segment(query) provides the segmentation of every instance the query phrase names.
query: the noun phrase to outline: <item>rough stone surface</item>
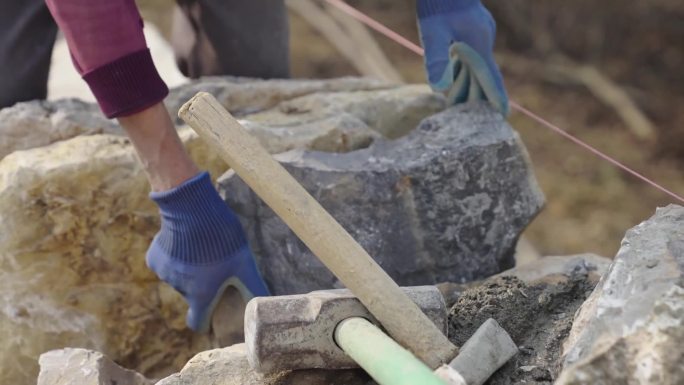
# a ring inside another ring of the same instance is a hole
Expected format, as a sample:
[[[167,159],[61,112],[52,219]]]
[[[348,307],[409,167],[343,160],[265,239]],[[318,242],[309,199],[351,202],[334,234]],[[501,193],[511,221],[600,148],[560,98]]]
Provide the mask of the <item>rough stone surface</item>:
[[[673,286],[654,303],[648,317],[632,332],[618,338],[603,336],[597,341],[589,354],[575,364],[564,370],[556,384],[561,385],[618,384],[661,385],[678,385],[684,383],[684,323],[684,289],[679,286]]]
[[[663,208],[659,208],[653,217],[628,231],[610,269],[604,276],[592,295],[583,306],[575,320],[573,330],[566,344],[565,365],[570,365],[589,353],[598,336],[607,334],[617,337],[624,336],[643,323],[650,314],[655,302],[674,286],[682,286],[684,282],[684,207],[673,205]]]
[[[179,294],[158,280],[144,265],[144,254],[158,227],[158,211],[147,197],[148,185],[131,146],[116,123],[103,118],[97,106],[73,100],[52,102],[26,102],[0,111],[0,239],[0,361],[0,384],[34,384],[38,371],[38,356],[43,352],[68,346],[97,349],[122,364],[152,377],[162,376],[179,369],[193,353],[211,347],[208,338],[194,335],[185,328],[184,317],[186,306]],[[173,90],[167,102],[179,105],[196,92],[206,88],[218,95],[225,104],[242,119],[273,153],[301,147],[329,151],[346,151],[365,147],[380,136],[373,125],[382,128],[382,118],[368,119],[363,106],[353,105],[355,91],[368,107],[385,106],[385,111],[407,107],[416,119],[433,113],[444,102],[425,88],[393,85],[357,78],[318,81],[294,80],[259,81],[244,79],[207,79]],[[216,177],[228,168],[190,128],[180,126],[178,131],[192,157]],[[316,93],[324,100],[340,99],[334,105],[311,106],[307,112],[281,107],[283,103],[308,103],[306,95]]]
[[[362,370],[306,370],[267,375],[263,375],[254,371],[250,366],[247,359],[247,352],[244,344],[238,344],[230,347],[202,352],[191,359],[179,373],[170,376],[158,382],[157,385],[369,385],[374,383]]]
[[[287,124],[281,124],[277,122],[257,122],[247,119],[240,119],[241,124],[271,153],[275,154],[295,149],[306,149],[330,152],[344,152],[367,147],[375,140],[380,139],[381,135],[355,116],[348,114],[341,114],[315,120],[311,122],[303,122]]]
[[[414,127],[417,121],[444,108],[444,99],[423,85],[399,86],[368,79],[348,78],[325,80],[258,80],[234,78],[207,78],[173,89],[165,102],[179,127],[189,130],[175,115],[180,106],[200,91],[212,92],[232,112],[241,117],[241,121],[262,143],[270,152],[275,153],[301,148],[332,152],[345,152],[365,147],[383,135],[397,135]],[[80,135],[105,134],[123,135],[123,131],[116,121],[106,119],[95,104],[70,99],[55,101],[30,101],[0,110],[0,159],[14,151],[39,147]]]
[[[387,138],[398,138],[413,130],[422,119],[445,108],[445,101],[443,97],[430,91],[426,85],[408,85],[388,89],[348,92],[330,92],[311,94],[285,101],[281,103],[275,108],[259,113],[249,115],[248,119],[254,122],[276,122],[280,125],[311,123],[331,117],[337,117],[349,115],[353,116]]]
[[[449,318],[450,325],[449,338],[459,346],[463,345],[487,319],[493,318],[508,332],[519,349],[519,353],[515,356],[490,378],[487,385],[534,384],[551,384],[560,371],[562,343],[570,331],[574,314],[588,296],[601,277],[598,273],[605,267],[607,259],[591,255],[543,258],[526,266],[522,266],[486,280],[470,284],[459,291],[453,290]]]
[[[112,133],[121,133],[121,129],[112,121],[107,120],[99,111],[96,105],[72,99],[51,102],[45,101],[38,101],[19,103],[12,107],[0,110],[0,159],[15,151],[39,147],[80,135],[89,134]]]
[[[672,205],[659,209],[653,217],[628,231],[612,265],[590,297],[583,305],[576,318],[565,348],[565,368],[574,374],[568,375],[569,383],[592,383],[580,381],[584,374],[593,373],[591,378],[609,382],[627,378],[634,384],[659,384],[684,382],[682,371],[670,371],[670,366],[673,362],[681,364],[681,358],[684,354],[683,307],[681,290],[684,285],[684,207]],[[581,367],[575,369],[575,363]]]
[[[212,93],[226,109],[237,116],[242,116],[271,108],[284,101],[309,94],[324,92],[348,92],[392,88],[397,86],[376,79],[351,77],[323,80],[262,80],[245,78],[223,77],[206,77],[201,79],[171,90],[169,96],[165,99],[165,103],[174,118],[179,108],[199,91]]]
[[[590,280],[594,282],[598,282],[608,269],[611,264],[612,260],[608,258],[589,253],[569,256],[546,256],[539,260],[518,266],[512,269],[500,273],[500,276],[514,276],[519,279],[528,284],[553,276],[561,275],[564,276],[570,276],[578,274],[583,275],[587,275]]]
[[[84,349],[67,348],[48,352],[41,355],[39,360],[40,368],[37,385],[152,385],[154,382],[136,372],[122,368],[101,353]]]
[[[167,285],[160,283],[144,265],[144,253],[158,226],[158,211],[147,197],[149,189],[145,176],[128,141],[120,136],[96,135],[78,137],[41,148],[15,152],[0,161],[0,332],[0,384],[34,384],[38,369],[37,357],[43,352],[68,346],[96,349],[103,352],[118,362],[150,375],[165,374],[180,366],[198,350],[210,347],[205,337],[195,336],[185,329],[184,316],[186,307],[181,297]],[[217,169],[206,158],[207,154],[200,151],[204,168]]]
[[[481,385],[487,380],[502,366],[509,360],[518,353],[518,348],[509,335],[494,319],[487,319],[476,331],[459,349],[459,354],[448,365],[461,374],[467,384],[472,385]]]
[[[396,140],[375,142],[370,148],[342,154],[296,151],[277,156],[287,170],[327,209],[400,285],[411,286],[445,281],[458,282],[483,278],[511,267],[515,244],[520,233],[542,207],[543,199],[529,165],[526,152],[517,135],[505,121],[485,104],[471,104],[452,108],[428,118],[409,134]],[[302,293],[341,285],[285,225],[239,178],[230,173],[221,178],[219,187],[229,205],[240,215],[269,287],[277,294]]]
[[[401,136],[412,130],[421,119],[443,110],[445,106],[444,99],[440,96],[431,92],[426,86],[411,85],[378,90],[322,92],[306,95],[282,102],[276,107],[257,113],[246,115],[240,122],[272,153],[278,153],[296,149],[306,149],[329,152],[346,152],[367,147],[374,141],[382,137],[391,138]]]

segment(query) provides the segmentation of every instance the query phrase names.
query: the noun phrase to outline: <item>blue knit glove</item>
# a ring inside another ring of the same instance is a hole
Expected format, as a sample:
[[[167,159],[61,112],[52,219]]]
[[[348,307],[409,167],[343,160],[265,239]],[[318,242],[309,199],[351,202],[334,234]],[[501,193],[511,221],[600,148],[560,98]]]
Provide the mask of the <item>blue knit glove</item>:
[[[419,30],[422,44],[425,50],[425,67],[432,90],[446,94],[449,105],[475,100],[487,100],[504,115],[508,114],[508,99],[501,74],[494,60],[492,52],[496,30],[496,25],[491,15],[479,0],[417,0],[417,10]]]
[[[156,273],[158,277],[169,284],[182,294],[189,306],[186,321],[188,326],[195,331],[204,332],[208,331],[213,311],[228,286],[234,286],[246,301],[255,296],[268,296],[269,292],[259,273],[242,228],[237,218],[230,209],[221,199],[212,184],[208,173],[204,172],[166,192],[154,192],[150,194],[151,199],[159,205],[161,217],[161,230],[155,237],[147,253],[146,260],[148,267]]]

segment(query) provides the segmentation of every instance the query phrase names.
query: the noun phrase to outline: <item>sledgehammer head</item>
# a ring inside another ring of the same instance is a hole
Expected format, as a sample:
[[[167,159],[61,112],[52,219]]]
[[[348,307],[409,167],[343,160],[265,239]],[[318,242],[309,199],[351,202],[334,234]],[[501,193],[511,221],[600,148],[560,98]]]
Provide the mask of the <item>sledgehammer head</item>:
[[[335,290],[317,291],[301,295],[253,298],[248,304],[245,313],[245,340],[250,364],[256,370],[263,373],[272,373],[288,370],[318,368],[333,369],[353,368],[358,367],[337,345],[333,338],[335,327],[343,320],[352,317],[360,317],[365,318],[378,325],[377,321],[349,290]],[[411,300],[416,303],[437,327],[445,333],[447,328],[447,315],[445,302],[439,290],[434,285],[402,288]]]

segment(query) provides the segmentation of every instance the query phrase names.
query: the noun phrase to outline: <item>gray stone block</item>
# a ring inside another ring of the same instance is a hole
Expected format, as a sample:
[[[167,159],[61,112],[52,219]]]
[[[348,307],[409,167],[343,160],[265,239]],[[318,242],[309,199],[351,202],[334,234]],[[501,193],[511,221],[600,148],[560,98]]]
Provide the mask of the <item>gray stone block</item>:
[[[522,231],[543,206],[544,198],[536,183],[526,151],[517,134],[501,116],[483,102],[454,107],[425,119],[407,135],[395,140],[376,141],[368,148],[341,154],[307,151],[292,151],[276,156],[286,169],[311,193],[401,286],[414,286],[446,281],[463,282],[486,277],[512,267],[515,244]],[[219,190],[241,218],[263,274],[274,294],[293,294],[342,286],[337,280],[271,210],[237,177],[230,172],[219,181]]]
[[[579,310],[569,336],[564,345],[564,370],[558,383],[566,385],[575,384],[619,383],[650,384],[681,384],[684,380],[684,368],[681,361],[684,356],[684,206],[670,205],[664,208],[658,208],[654,216],[628,231],[613,262],[591,295]]]

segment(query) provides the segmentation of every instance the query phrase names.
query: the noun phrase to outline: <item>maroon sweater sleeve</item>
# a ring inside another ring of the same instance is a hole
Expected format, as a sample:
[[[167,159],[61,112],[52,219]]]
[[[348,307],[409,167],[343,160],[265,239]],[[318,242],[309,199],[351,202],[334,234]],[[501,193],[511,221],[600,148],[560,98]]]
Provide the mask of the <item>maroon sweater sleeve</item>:
[[[89,86],[105,115],[109,118],[129,115],[143,110],[163,100],[168,93],[168,88],[159,75],[154,65],[142,31],[143,23],[134,0],[46,0],[48,7],[64,35],[70,50],[75,67]]]

